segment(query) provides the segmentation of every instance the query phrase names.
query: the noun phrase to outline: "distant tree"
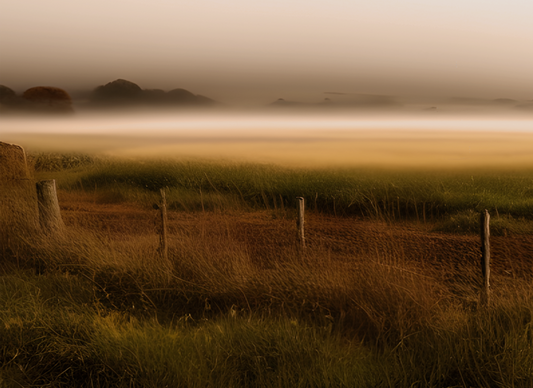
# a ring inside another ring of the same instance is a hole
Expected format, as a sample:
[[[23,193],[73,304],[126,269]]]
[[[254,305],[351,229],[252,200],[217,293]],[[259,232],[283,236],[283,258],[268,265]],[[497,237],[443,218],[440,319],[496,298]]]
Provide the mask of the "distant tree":
[[[6,86],[2,85],[0,85],[0,103],[8,103],[12,101],[16,98],[16,94],[13,90]]]
[[[104,85],[98,86],[93,92],[91,98],[94,102],[108,104],[129,104],[133,102],[140,101],[144,91],[135,83],[122,79],[118,79]]]
[[[170,101],[175,103],[188,104],[193,104],[197,103],[197,98],[194,94],[189,91],[184,89],[178,88],[179,89],[174,89],[168,92],[167,94]]]
[[[35,110],[50,112],[72,112],[72,100],[69,94],[64,90],[59,88],[47,86],[37,86],[39,87],[34,87],[27,90],[23,93],[22,98],[27,101],[26,107]]]
[[[208,97],[201,95],[196,95],[197,104],[199,105],[206,106],[212,106],[217,104],[218,103],[214,100]]]
[[[497,98],[499,99],[494,99],[493,102],[497,104],[508,105],[517,104],[515,103],[519,102],[513,99],[505,98]]]
[[[122,79],[118,79],[103,85],[99,86],[91,93],[91,100],[95,105],[103,107],[124,107],[139,104],[159,105],[171,107],[176,106],[211,106],[217,103],[213,100],[204,96],[194,94],[187,90],[179,88],[166,92],[160,89],[142,89],[135,83]]]
[[[160,89],[146,89],[144,90],[143,91],[143,100],[148,103],[153,104],[157,104],[164,103],[168,100],[168,96],[166,92]]]

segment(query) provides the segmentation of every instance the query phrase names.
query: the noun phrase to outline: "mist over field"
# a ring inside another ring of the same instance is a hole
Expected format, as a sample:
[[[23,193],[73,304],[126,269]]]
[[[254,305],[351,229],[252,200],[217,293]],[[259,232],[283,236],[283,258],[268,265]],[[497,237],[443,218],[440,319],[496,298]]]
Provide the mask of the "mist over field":
[[[3,141],[20,143],[30,151],[83,152],[132,157],[163,157],[245,161],[303,166],[356,166],[419,167],[525,166],[533,165],[529,150],[533,129],[533,103],[528,100],[425,96],[421,97],[335,92],[314,93],[315,101],[278,99],[265,104],[246,105],[232,104],[180,88],[170,90],[141,88],[138,84],[124,79],[118,79],[98,86],[89,91],[72,93],[57,87],[34,87],[18,94],[7,86],[0,87],[0,131]]]
[[[517,0],[512,4],[472,0],[429,3],[418,0],[386,1],[280,1],[260,2],[199,0],[194,2],[157,1],[107,2],[100,0],[82,3],[63,0],[41,3],[23,0],[3,6],[0,15],[0,46],[2,50],[0,85],[5,85],[0,97],[13,98],[9,106],[0,101],[0,140],[17,142],[31,150],[89,151],[128,156],[158,156],[224,158],[280,163],[323,165],[384,164],[395,166],[528,164],[533,115],[532,2]],[[35,102],[36,93],[28,93],[31,103],[21,97],[34,87],[52,87],[69,92],[61,107],[68,117],[31,118],[26,111],[47,109],[47,103]]]
[[[337,112],[333,113],[297,111],[249,111],[221,110],[177,112],[141,110],[136,112],[120,113],[79,112],[65,116],[8,116],[0,119],[0,133],[3,141],[21,144],[30,151],[81,152],[130,157],[229,160],[307,166],[347,166],[426,167],[519,166],[533,166],[533,115],[503,112],[466,113],[408,112],[369,112],[363,113]]]

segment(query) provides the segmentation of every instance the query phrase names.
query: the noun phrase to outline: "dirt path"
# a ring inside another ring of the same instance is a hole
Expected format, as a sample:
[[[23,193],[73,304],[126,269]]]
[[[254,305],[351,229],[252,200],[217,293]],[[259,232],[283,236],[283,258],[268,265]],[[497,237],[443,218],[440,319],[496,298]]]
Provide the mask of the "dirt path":
[[[456,235],[431,232],[429,226],[414,224],[389,224],[382,222],[309,213],[306,217],[306,239],[310,249],[323,251],[335,258],[344,259],[358,258],[379,259],[392,263],[407,261],[451,273],[445,269],[477,270],[480,258],[478,237],[471,235]],[[181,236],[200,237],[238,242],[254,259],[261,261],[274,257],[282,250],[295,247],[296,237],[295,221],[284,214],[275,213],[271,211],[218,213],[214,212],[181,212],[169,211],[169,233],[172,239]],[[158,214],[156,210],[146,209],[130,204],[99,204],[81,196],[60,193],[60,201],[63,217],[67,225],[81,227],[103,232],[116,238],[157,233]],[[492,269],[494,274],[509,276],[533,276],[533,235],[519,235],[521,236],[491,237]]]

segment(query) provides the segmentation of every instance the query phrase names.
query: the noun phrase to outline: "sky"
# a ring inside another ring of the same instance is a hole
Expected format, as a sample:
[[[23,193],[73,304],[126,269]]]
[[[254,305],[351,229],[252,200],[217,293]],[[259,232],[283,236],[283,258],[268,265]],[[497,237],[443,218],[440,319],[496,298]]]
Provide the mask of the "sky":
[[[454,96],[463,97],[533,99],[533,2],[529,0],[283,0],[198,0],[192,1],[150,0],[46,0],[1,0],[0,8],[0,83],[20,92],[32,86],[55,86],[71,90],[91,89],[119,78],[127,79],[147,89],[158,88],[166,90],[182,88],[228,103],[266,103],[278,98],[313,101],[324,97],[323,92],[368,93],[395,95]]]

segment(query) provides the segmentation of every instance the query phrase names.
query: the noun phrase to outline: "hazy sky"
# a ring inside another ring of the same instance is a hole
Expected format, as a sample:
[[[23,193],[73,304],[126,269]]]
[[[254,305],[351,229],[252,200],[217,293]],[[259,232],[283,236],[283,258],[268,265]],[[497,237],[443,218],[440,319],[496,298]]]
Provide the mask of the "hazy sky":
[[[395,94],[429,94],[499,98],[533,99],[533,0],[268,0],[196,0],[192,1],[168,0],[45,0],[1,0],[0,5],[0,82],[20,92],[31,86],[46,85],[63,87],[68,90],[90,88],[120,78],[131,80],[144,88],[172,89],[180,87],[224,101],[252,100],[269,102],[274,97],[317,99],[324,91]]]

